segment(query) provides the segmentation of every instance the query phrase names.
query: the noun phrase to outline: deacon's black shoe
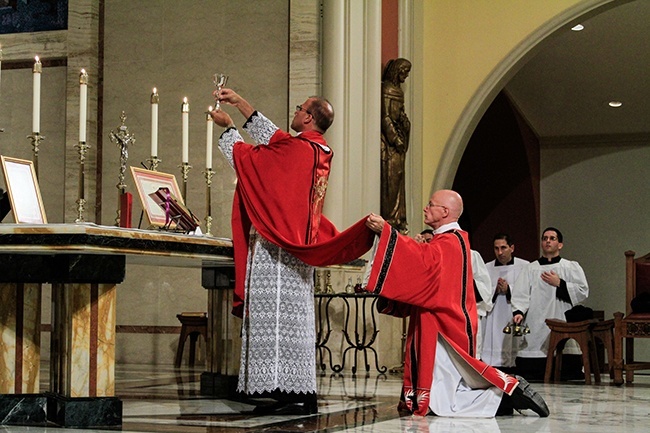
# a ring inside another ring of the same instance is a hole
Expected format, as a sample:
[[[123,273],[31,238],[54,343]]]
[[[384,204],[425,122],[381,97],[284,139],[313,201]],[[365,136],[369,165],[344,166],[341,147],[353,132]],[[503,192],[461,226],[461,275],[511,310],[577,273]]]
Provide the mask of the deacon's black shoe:
[[[520,412],[523,410],[528,409],[532,410],[541,417],[549,417],[550,412],[544,400],[530,385],[522,376],[515,375],[515,378],[519,381],[518,385],[513,392],[511,396],[512,405],[514,409]]]

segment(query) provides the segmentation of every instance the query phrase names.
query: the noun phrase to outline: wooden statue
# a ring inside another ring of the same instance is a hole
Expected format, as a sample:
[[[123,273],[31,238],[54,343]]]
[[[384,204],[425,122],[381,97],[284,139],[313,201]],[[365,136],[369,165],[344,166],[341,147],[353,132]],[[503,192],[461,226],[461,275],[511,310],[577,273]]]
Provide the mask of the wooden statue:
[[[381,214],[384,219],[403,234],[408,234],[406,211],[405,182],[405,165],[406,153],[409,146],[410,122],[404,110],[404,93],[400,86],[410,74],[411,62],[402,58],[389,60],[385,67],[382,78],[381,138]]]

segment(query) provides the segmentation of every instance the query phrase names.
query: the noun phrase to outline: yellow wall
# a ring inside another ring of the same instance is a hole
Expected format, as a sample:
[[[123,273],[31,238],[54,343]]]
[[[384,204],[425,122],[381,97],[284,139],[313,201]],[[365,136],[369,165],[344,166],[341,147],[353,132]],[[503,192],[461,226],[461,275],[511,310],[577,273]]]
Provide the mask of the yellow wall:
[[[422,71],[422,91],[416,93],[422,96],[422,203],[426,203],[433,187],[450,187],[456,167],[450,168],[450,175],[440,177],[445,168],[440,164],[450,165],[448,157],[443,158],[443,152],[456,152],[456,166],[462,152],[459,146],[464,148],[471,130],[493,98],[503,85],[498,80],[506,77],[509,71],[499,71],[505,62],[512,62],[514,57],[522,58],[527,50],[526,44],[533,45],[557,28],[611,1],[552,0],[536,1],[512,0],[428,0],[421,5],[422,11],[421,29],[415,29],[416,37],[421,45]],[[466,128],[460,120],[475,117],[475,123]],[[477,95],[487,95],[478,102]],[[463,131],[456,130],[458,123]],[[514,74],[513,66],[507,68]]]

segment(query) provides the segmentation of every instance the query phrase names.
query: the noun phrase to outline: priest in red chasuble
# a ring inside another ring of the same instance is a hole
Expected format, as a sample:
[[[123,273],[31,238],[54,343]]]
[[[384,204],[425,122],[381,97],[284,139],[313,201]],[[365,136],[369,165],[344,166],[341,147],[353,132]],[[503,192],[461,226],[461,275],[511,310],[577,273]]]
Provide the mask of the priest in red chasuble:
[[[478,314],[472,279],[471,252],[467,232],[462,230],[457,222],[464,208],[460,194],[450,190],[441,190],[434,193],[424,210],[424,223],[434,228],[434,238],[428,243],[422,243],[401,234],[377,215],[371,214],[367,220],[368,227],[380,235],[366,290],[381,295],[378,304],[381,312],[399,317],[410,317],[406,345],[403,390],[398,408],[403,414],[476,417],[492,417],[496,415],[511,415],[514,409],[521,411],[529,408],[544,418],[550,413],[542,397],[533,390],[524,378],[508,375],[475,358]]]
[[[237,180],[232,212],[232,230],[236,276],[233,313],[243,318],[241,365],[237,390],[251,397],[270,397],[277,400],[276,404],[256,407],[256,412],[266,414],[308,414],[317,413],[315,352],[314,267],[348,262],[358,258],[371,248],[375,235],[365,224],[365,218],[340,234],[322,212],[333,153],[323,135],[334,120],[334,112],[330,103],[321,97],[311,97],[296,107],[291,126],[297,135],[283,131],[231,89],[224,88],[213,93],[223,104],[236,107],[247,120],[243,127],[256,144],[245,143],[228,113],[222,110],[212,111],[211,116],[219,126],[226,128],[219,140],[219,148],[236,172]]]

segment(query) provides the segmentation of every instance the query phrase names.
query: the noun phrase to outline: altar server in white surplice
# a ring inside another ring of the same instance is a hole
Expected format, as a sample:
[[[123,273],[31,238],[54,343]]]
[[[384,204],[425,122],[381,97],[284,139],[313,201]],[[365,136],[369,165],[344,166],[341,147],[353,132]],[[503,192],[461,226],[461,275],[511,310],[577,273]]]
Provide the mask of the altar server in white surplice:
[[[563,245],[563,235],[557,228],[549,227],[543,231],[541,241],[542,257],[526,266],[520,273],[514,285],[511,303],[514,323],[521,323],[525,320],[530,329],[530,334],[524,336],[526,346],[519,350],[516,362],[518,371],[523,375],[536,379],[543,378],[549,341],[550,330],[544,321],[548,318],[566,320],[565,312],[575,306],[583,303],[589,295],[589,288],[585,274],[578,262],[564,259],[559,256]],[[581,354],[574,340],[569,340],[562,353],[568,354]]]
[[[493,245],[496,259],[486,264],[487,269],[491,279],[491,284],[493,308],[481,322],[484,327],[481,358],[485,363],[504,369],[514,368],[520,339],[512,334],[502,333],[505,326],[512,321],[511,296],[511,287],[515,282],[522,268],[530,262],[514,257],[515,246],[509,235],[504,233],[500,233],[494,236]]]
[[[475,250],[471,250],[471,259],[475,293],[477,304],[477,310],[479,321],[477,329],[477,340],[476,358],[481,359],[481,355],[483,336],[483,331],[481,323],[493,307],[491,285],[490,275],[482,257],[479,252]]]

